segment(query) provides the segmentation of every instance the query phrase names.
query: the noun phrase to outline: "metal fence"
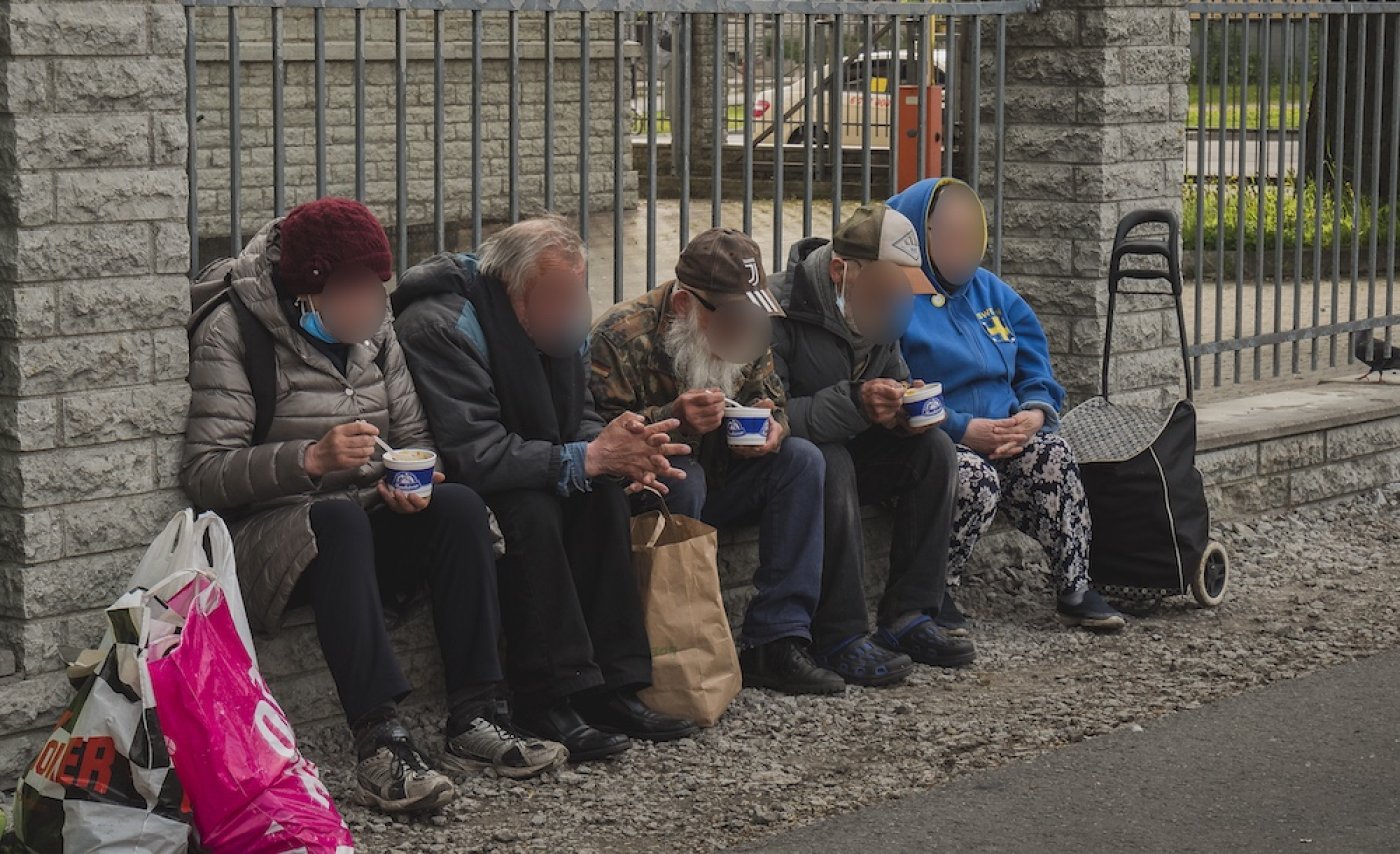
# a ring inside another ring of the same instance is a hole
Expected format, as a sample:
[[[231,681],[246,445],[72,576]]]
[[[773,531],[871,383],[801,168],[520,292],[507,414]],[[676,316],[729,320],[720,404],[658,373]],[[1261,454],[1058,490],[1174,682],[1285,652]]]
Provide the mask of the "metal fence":
[[[1400,2],[1279,2],[1193,2],[1187,6],[1193,17],[1184,218],[1185,275],[1195,275],[1187,290],[1196,386],[1224,386],[1247,381],[1317,375],[1371,358],[1375,348],[1389,346],[1400,317],[1396,312],[1397,188],[1400,184]]]
[[[781,267],[792,239],[829,232],[855,204],[888,195],[920,178],[953,172],[980,186],[993,214],[993,264],[998,264],[1006,17],[1033,9],[1039,0],[919,3],[805,0],[184,0],[189,28],[187,51],[191,255],[195,270],[212,255],[236,251],[258,226],[300,201],[332,193],[362,198],[385,219],[400,270],[434,251],[471,248],[494,227],[548,208],[573,217],[590,248],[590,280],[596,299],[618,299],[659,283],[689,236],[714,223],[740,227],[771,248],[769,265]]]

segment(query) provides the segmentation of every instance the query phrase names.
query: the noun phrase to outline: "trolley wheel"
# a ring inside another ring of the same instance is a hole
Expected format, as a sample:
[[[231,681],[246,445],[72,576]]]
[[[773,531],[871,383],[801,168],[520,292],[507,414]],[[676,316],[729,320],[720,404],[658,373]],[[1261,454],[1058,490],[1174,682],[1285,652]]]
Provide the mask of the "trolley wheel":
[[[1229,560],[1227,552],[1220,543],[1213,541],[1208,544],[1191,583],[1191,593],[1200,607],[1211,608],[1217,607],[1224,599],[1229,584]]]

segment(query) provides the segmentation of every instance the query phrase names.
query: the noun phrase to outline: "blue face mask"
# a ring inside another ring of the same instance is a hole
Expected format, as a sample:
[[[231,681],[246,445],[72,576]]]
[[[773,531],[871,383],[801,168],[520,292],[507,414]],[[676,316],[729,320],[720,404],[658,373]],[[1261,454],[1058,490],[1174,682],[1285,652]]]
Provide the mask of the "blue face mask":
[[[303,304],[300,325],[305,332],[323,343],[334,345],[341,343],[326,330],[319,312],[313,308],[308,307],[308,304]]]

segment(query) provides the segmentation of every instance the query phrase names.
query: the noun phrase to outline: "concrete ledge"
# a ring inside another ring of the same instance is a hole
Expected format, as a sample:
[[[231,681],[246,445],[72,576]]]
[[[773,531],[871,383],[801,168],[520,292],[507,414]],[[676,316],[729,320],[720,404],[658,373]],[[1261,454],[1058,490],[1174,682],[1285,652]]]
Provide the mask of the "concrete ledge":
[[[1283,510],[1342,497],[1400,480],[1400,385],[1330,383],[1310,388],[1209,403],[1199,409],[1198,466],[1205,478],[1207,498],[1215,518],[1235,518]]]

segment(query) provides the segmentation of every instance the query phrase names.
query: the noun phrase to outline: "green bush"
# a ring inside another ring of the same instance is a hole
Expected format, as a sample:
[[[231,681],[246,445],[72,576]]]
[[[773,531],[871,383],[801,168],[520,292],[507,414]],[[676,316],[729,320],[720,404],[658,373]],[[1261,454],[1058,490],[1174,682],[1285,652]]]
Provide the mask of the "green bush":
[[[1334,199],[1331,188],[1324,188],[1320,195],[1314,183],[1308,182],[1300,186],[1291,176],[1280,185],[1265,185],[1228,179],[1223,187],[1223,228],[1221,220],[1222,187],[1218,181],[1186,182],[1183,192],[1183,245],[1189,251],[1197,245],[1198,234],[1204,235],[1203,245],[1208,250],[1217,250],[1222,235],[1226,251],[1239,250],[1276,249],[1280,238],[1285,249],[1341,246],[1347,249],[1356,237],[1365,253],[1375,230],[1379,249],[1383,254],[1394,239],[1391,211],[1386,204],[1372,209],[1369,199],[1356,197],[1349,187],[1344,187],[1340,200]],[[1282,229],[1278,222],[1280,193],[1282,197]],[[1261,222],[1259,200],[1263,193],[1263,218]],[[1321,206],[1320,231],[1317,215],[1319,202]],[[1198,212],[1198,192],[1204,199]],[[1243,243],[1240,228],[1241,213],[1243,217]],[[1299,228],[1300,207],[1302,212],[1301,232]]]

